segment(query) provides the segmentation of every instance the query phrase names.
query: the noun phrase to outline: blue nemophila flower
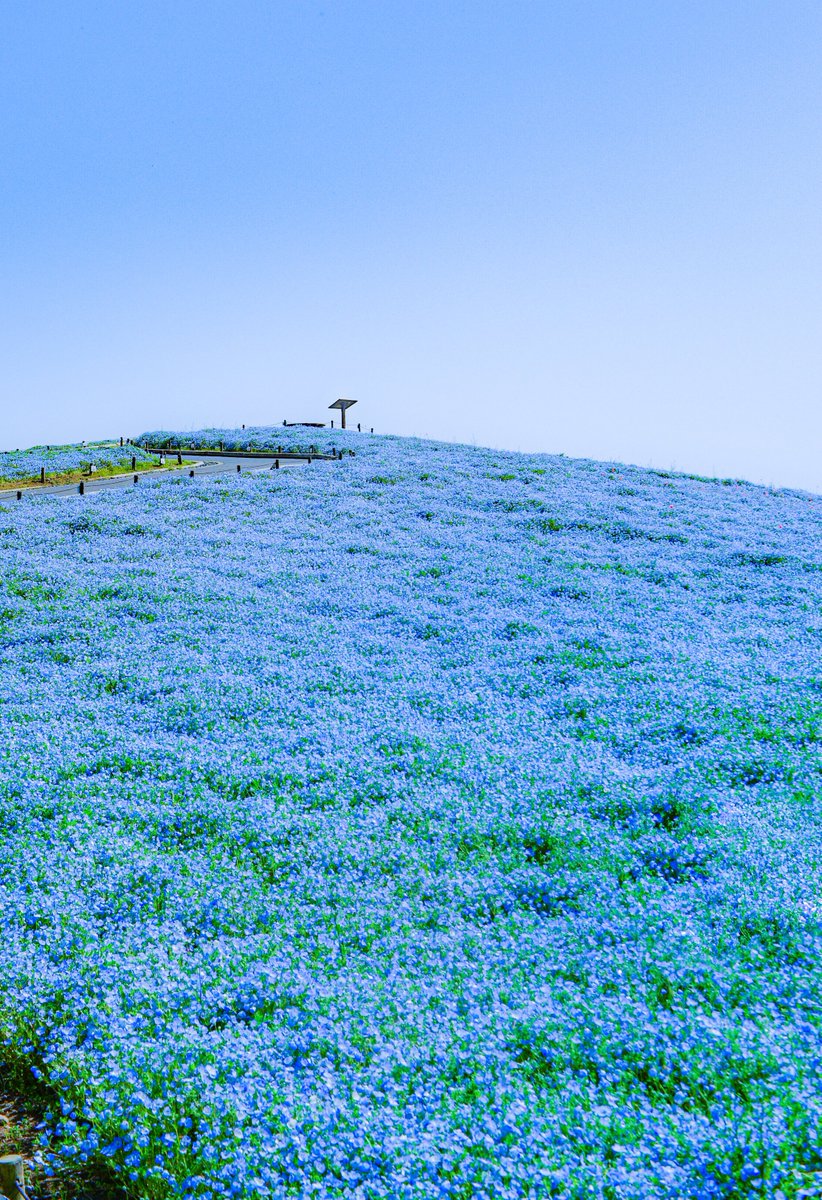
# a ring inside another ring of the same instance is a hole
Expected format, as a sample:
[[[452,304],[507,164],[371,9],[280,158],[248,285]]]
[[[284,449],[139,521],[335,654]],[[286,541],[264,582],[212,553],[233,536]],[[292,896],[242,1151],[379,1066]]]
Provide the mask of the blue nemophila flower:
[[[104,1155],[146,1196],[376,1197],[611,1195],[628,1198],[798,1194],[815,1186],[820,1108],[819,748],[822,714],[817,628],[821,586],[819,501],[806,495],[601,464],[327,430],[278,429],[151,434],[151,442],[356,452],[295,471],[173,482],[69,502],[43,498],[0,514],[0,795],[3,934],[12,975],[0,1001],[3,1043],[55,1087],[61,1106],[45,1120],[45,1154]]]

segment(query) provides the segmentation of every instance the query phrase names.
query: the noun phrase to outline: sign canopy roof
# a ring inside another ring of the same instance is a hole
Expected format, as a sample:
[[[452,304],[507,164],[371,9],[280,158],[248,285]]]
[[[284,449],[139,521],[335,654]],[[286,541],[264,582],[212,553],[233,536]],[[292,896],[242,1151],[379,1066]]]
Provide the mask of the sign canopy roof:
[[[329,405],[329,409],[339,409],[344,411],[356,403],[356,400],[341,398]]]

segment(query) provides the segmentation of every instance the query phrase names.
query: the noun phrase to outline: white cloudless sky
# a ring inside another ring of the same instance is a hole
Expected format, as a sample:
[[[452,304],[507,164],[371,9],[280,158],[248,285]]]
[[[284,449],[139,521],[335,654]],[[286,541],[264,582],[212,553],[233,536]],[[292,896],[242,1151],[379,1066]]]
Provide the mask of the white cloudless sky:
[[[354,396],[363,425],[385,431],[622,461],[822,490],[822,7],[817,0],[470,0],[230,1],[5,0],[0,15],[0,447],[137,433],[146,428],[329,419],[327,407],[338,395]]]

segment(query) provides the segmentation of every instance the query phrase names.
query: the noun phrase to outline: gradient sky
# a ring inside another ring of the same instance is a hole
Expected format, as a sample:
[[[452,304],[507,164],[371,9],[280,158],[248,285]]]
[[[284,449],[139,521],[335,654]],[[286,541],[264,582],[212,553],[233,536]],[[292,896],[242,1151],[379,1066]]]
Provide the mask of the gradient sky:
[[[0,447],[138,433],[145,428],[328,419],[327,405],[340,394],[357,398],[359,420],[379,430],[735,476],[822,492],[822,11],[819,0],[560,0],[340,2],[5,0],[0,9]]]

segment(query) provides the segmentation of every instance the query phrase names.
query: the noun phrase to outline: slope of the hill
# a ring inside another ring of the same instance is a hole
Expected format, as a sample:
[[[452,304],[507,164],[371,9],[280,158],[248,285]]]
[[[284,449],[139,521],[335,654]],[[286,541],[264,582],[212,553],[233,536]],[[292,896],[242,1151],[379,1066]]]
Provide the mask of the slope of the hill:
[[[70,1156],[109,1156],[138,1196],[567,1197],[669,1198],[814,1195],[822,1169],[820,826],[822,515],[818,498],[597,463],[311,430],[311,440],[358,453],[297,472],[171,482],[69,502],[45,498],[0,513],[0,787],[4,1054],[31,1061],[61,1093],[50,1140]],[[279,444],[306,431],[273,430]]]

